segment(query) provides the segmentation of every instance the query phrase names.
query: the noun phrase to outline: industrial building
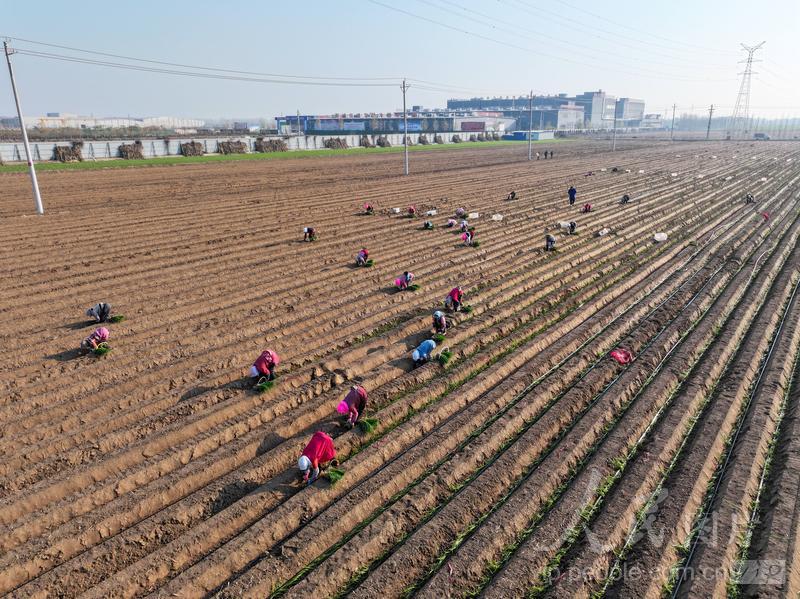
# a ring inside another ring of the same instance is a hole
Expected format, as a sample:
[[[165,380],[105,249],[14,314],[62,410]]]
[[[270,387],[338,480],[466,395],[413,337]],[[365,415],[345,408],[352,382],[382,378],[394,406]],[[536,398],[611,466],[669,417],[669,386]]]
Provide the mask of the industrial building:
[[[643,100],[628,98],[619,98],[616,103],[615,117],[617,122],[617,127],[638,127],[644,117],[644,110],[645,104]]]
[[[533,97],[533,128],[566,129],[584,128],[601,129],[614,127],[615,117],[622,120],[617,126],[637,126],[637,122],[643,118],[644,110],[644,101],[630,98],[617,98],[601,90],[589,91],[573,96],[563,93],[551,95],[538,95]],[[447,110],[454,111],[494,110],[503,112],[504,116],[517,119],[517,129],[528,129],[529,99],[526,95],[516,97],[506,97],[459,99],[451,99],[447,101]]]

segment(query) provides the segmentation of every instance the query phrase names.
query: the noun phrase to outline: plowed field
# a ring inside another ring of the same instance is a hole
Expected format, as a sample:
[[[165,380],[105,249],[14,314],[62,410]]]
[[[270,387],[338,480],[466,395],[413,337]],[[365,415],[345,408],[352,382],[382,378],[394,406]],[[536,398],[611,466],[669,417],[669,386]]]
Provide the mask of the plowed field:
[[[614,154],[603,144],[575,142],[556,145],[556,158],[527,162],[525,146],[414,153],[411,177],[401,177],[398,154],[41,173],[47,215],[34,217],[27,176],[0,172],[0,263],[4,283],[0,289],[0,593],[18,597],[460,597],[725,595],[794,596],[800,591],[800,382],[796,376],[800,344],[800,143],[627,143]],[[413,368],[409,352],[431,334],[431,314],[458,283],[472,311],[448,314],[450,361]],[[302,485],[295,464],[306,442],[317,429],[333,436],[344,477]],[[126,320],[110,325],[112,351],[103,357],[79,354],[76,347],[94,328],[82,315],[96,301],[109,301]],[[372,432],[341,427],[335,407],[356,381],[369,392],[367,416],[379,419]],[[273,388],[256,394],[246,371],[266,347],[281,354]],[[474,213],[479,247],[467,247],[445,222],[460,206]],[[438,211],[433,231],[402,213],[410,205]],[[408,270],[415,273],[418,291],[394,292],[393,279]],[[375,266],[356,269],[352,260],[364,245]],[[317,242],[302,242],[304,226],[316,227]],[[545,233],[556,236],[556,252],[544,252]],[[610,353],[623,347],[633,359],[621,364]],[[566,199],[570,183],[579,189],[574,207]],[[365,201],[377,207],[373,216],[359,214]],[[558,226],[576,220],[575,236]]]

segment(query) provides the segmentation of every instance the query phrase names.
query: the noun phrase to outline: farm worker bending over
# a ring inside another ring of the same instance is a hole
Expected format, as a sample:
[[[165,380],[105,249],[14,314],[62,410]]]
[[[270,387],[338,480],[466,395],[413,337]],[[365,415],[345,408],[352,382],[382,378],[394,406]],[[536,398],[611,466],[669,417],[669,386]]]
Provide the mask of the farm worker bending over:
[[[469,224],[467,220],[462,220],[460,223],[460,229],[463,233],[464,232],[468,231],[469,227]]]
[[[433,351],[436,347],[435,340],[429,339],[422,342],[412,353],[412,358],[415,367],[425,364],[430,358]]]
[[[370,215],[374,213],[374,209],[373,205],[369,203],[365,203],[363,207],[366,214]]]
[[[472,245],[475,235],[475,231],[474,227],[470,227],[468,230],[462,233],[461,237],[465,245],[470,246]]]
[[[458,218],[463,218],[463,217],[466,213],[466,209],[462,208],[458,208],[455,212],[455,216]]]
[[[748,193],[746,195],[746,204],[753,203],[755,203],[755,199],[753,195],[754,194]]]
[[[342,414],[347,416],[347,425],[350,427],[354,426],[365,411],[367,403],[367,392],[361,385],[353,385],[344,399],[337,407],[337,411]]]
[[[625,195],[623,195],[620,201],[620,204],[626,204],[629,202],[630,198],[626,193]]]
[[[316,240],[316,236],[315,229],[312,227],[306,227],[303,229],[304,235],[304,241],[314,241]]]
[[[402,276],[395,280],[395,284],[398,289],[403,290],[407,289],[414,279],[413,273],[405,271]]]
[[[446,227],[451,228],[455,227],[456,223],[456,220],[452,218],[449,218],[446,223]]]
[[[367,262],[369,256],[369,252],[366,248],[362,248],[359,252],[356,257],[356,266],[365,266]]]
[[[111,312],[111,304],[101,302],[86,310],[86,316],[92,318],[98,323],[106,321],[109,317]]]
[[[591,212],[592,206],[590,203],[586,203],[582,208],[581,212],[586,213]]]
[[[517,196],[516,192],[515,191],[511,191],[508,195],[506,199],[509,200],[515,200]]]
[[[569,231],[570,235],[574,234],[575,233],[577,228],[577,224],[575,221],[571,221],[569,224]]]
[[[555,237],[547,233],[546,237],[545,250],[548,251],[553,251],[555,248],[556,241]]]
[[[407,208],[409,216],[413,216],[416,214],[416,210],[415,206],[412,205]]]
[[[447,328],[447,323],[445,315],[442,311],[438,310],[433,313],[433,324],[435,332],[443,335],[446,334]]]
[[[433,222],[429,220],[423,223],[423,228],[427,230],[432,230],[434,227]]]
[[[576,198],[577,194],[577,190],[574,186],[570,186],[568,190],[569,199],[569,203],[570,205],[574,205]]]
[[[457,286],[451,290],[445,300],[445,307],[456,312],[460,310],[462,304],[464,293],[461,286]]]
[[[275,369],[280,360],[276,352],[268,348],[267,350],[263,351],[251,367],[249,373],[249,377],[259,379],[262,377],[266,377],[268,381],[274,380],[275,376]]]
[[[99,344],[108,341],[110,334],[108,329],[104,327],[98,328],[82,341],[80,345],[81,350],[88,351],[96,350]]]
[[[336,453],[332,438],[322,431],[316,431],[298,459],[298,468],[302,473],[304,482],[311,484],[318,478],[321,469],[325,469],[328,465],[337,466],[339,462],[335,459]]]

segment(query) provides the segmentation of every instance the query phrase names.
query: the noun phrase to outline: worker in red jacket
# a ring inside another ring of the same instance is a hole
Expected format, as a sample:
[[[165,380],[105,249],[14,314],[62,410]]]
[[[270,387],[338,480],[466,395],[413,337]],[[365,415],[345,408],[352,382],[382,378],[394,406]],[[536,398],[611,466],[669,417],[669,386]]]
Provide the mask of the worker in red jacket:
[[[461,286],[458,286],[452,289],[445,300],[445,307],[456,312],[460,310],[462,304],[464,293]]]
[[[274,350],[268,349],[261,353],[250,369],[249,376],[259,381],[262,377],[270,381],[275,379],[275,370],[280,361],[277,354]]]
[[[303,481],[309,484],[313,483],[319,476],[320,470],[324,470],[329,465],[338,466],[338,462],[335,458],[336,454],[332,438],[322,431],[317,431],[306,446],[298,460],[298,467],[303,477]]]

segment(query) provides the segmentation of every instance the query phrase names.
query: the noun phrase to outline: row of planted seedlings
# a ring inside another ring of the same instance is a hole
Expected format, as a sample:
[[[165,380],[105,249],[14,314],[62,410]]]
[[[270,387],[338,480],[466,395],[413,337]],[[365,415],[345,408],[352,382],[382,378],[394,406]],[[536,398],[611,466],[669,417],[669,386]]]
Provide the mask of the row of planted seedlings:
[[[326,570],[326,575],[329,573],[327,569]]]
[[[694,517],[714,482],[713,475],[740,414],[748,388],[754,380],[752,357],[762,355],[769,347],[769,343],[782,312],[781,308],[789,296],[795,281],[782,282],[793,273],[782,273],[777,282],[779,291],[767,299],[768,311],[755,321],[740,351],[731,365],[731,373],[737,374],[722,379],[702,420],[688,440],[676,464],[663,484],[668,488],[685,490],[667,496],[660,502],[658,512],[654,515],[653,524],[662,527],[666,524],[673,528],[664,528],[667,547],[661,547],[658,555],[654,555],[647,538],[635,545],[625,562],[629,566],[647,566],[653,574],[650,586],[657,591],[662,584],[669,588],[678,570],[674,566],[680,564],[684,543],[691,543]],[[618,583],[624,587],[632,582]]]
[[[603,436],[587,454],[570,468],[568,476],[554,491],[554,496],[544,498],[542,510],[532,514],[524,508],[530,504],[530,494],[536,495],[541,491],[534,481],[529,482],[527,493],[518,491],[470,537],[446,563],[449,581],[441,570],[427,583],[426,592],[452,585],[452,592],[474,592],[486,582],[488,576],[501,566],[505,557],[530,535],[531,541],[531,562],[540,562],[547,554],[552,555],[559,547],[559,542],[567,532],[562,525],[582,513],[578,502],[586,501],[596,489],[604,486],[610,461],[621,453],[621,449],[634,443],[653,416],[663,405],[663,397],[638,400],[639,395],[646,391],[653,377],[653,372],[659,369],[698,320],[698,313],[707,309],[715,295],[706,295],[705,304],[694,303],[692,308],[682,312],[671,335],[660,338],[658,345],[639,355],[615,384],[624,387],[629,402],[635,402],[616,418],[619,422],[607,423],[602,432]],[[555,537],[544,535],[529,522],[537,523],[544,518],[551,519],[542,523],[545,533],[558,531]],[[535,565],[524,563],[532,568],[525,580],[535,580]],[[725,280],[718,277],[713,281],[717,291],[725,284]],[[615,396],[614,403],[620,400]]]
[[[688,374],[680,368],[662,362],[653,372],[652,379],[639,400],[640,405],[649,405],[654,413],[643,434],[630,446],[630,436],[623,430],[610,432],[611,442],[601,450],[589,465],[584,465],[568,488],[551,500],[544,510],[533,518],[530,526],[505,548],[495,568],[503,567],[484,591],[485,596],[504,596],[510,588],[519,589],[519,580],[536,581],[541,578],[539,586],[547,584],[550,576],[558,576],[562,560],[570,560],[565,555],[572,543],[579,541],[586,546],[581,548],[589,560],[597,559],[599,551],[596,547],[611,534],[604,528],[598,528],[598,522],[591,519],[611,488],[620,477],[628,461],[637,453],[650,434],[660,434],[660,429],[671,433],[682,429],[672,426],[669,420],[673,413],[690,417],[691,412],[669,407],[675,398],[678,384]],[[746,287],[742,282],[745,275],[739,272],[736,278],[723,292],[716,305],[725,307],[725,312],[719,317],[705,318],[694,324],[696,328],[684,334],[687,338],[670,353],[672,363],[695,365],[719,330],[719,323],[725,319],[744,294]],[[597,576],[597,564],[590,565],[581,560],[573,565],[572,571],[585,573],[586,580],[571,578],[564,584],[581,586]],[[628,448],[615,455],[607,449],[613,446],[614,437],[620,434],[627,435]],[[625,517],[616,512],[617,519],[609,518],[605,524],[615,526],[625,526]],[[622,509],[631,498],[627,493],[619,496]],[[731,264],[738,265],[742,250],[738,250],[737,257]],[[591,529],[583,529],[591,520]],[[564,522],[572,522],[565,531]],[[749,245],[745,245],[747,252],[753,252]],[[572,587],[570,593],[579,592]],[[649,432],[657,425],[655,432]]]
[[[752,564],[773,563],[777,560],[783,560],[788,564],[797,563],[797,553],[792,549],[793,537],[784,533],[794,527],[798,497],[796,491],[796,467],[791,457],[797,450],[797,444],[800,437],[797,433],[798,423],[796,416],[800,381],[796,375],[800,362],[799,356],[794,366],[795,375],[785,391],[785,403],[780,426],[773,439],[763,472],[760,486],[752,506],[752,513],[748,522],[748,532],[742,542],[730,590],[734,597],[745,595],[752,596],[756,592],[765,597],[781,597],[796,594],[798,586],[797,568],[789,567],[785,581],[780,585],[769,584],[775,580],[764,581],[757,586],[744,586],[744,578],[752,573]]]
[[[433,571],[470,531],[475,529],[492,510],[502,506],[508,497],[519,497],[522,491],[527,491],[528,497],[517,502],[512,511],[520,518],[520,507],[535,502],[534,496],[550,483],[555,472],[569,464],[568,452],[580,451],[581,442],[557,444],[560,437],[574,438],[584,423],[588,429],[582,435],[596,434],[603,419],[599,416],[609,407],[597,403],[596,396],[605,393],[620,367],[609,360],[596,361],[587,368],[578,381],[567,387],[561,378],[553,377],[543,383],[537,392],[556,399],[552,409],[542,414],[537,413],[530,405],[522,406],[517,421],[510,422],[508,427],[522,426],[523,430],[507,450],[492,460],[491,467],[465,488],[445,507],[438,506],[435,516],[421,528],[355,591],[356,596],[369,594],[374,589],[389,583],[394,592],[404,589],[404,583],[413,585],[407,592],[425,579],[426,562],[420,563],[420,555],[426,556],[428,566],[433,559]],[[638,353],[640,343],[648,341],[659,318],[666,318],[667,307],[672,306],[672,317],[680,313],[684,302],[679,294],[660,308],[651,312],[628,337],[623,343]],[[681,292],[689,294],[694,286],[704,285],[704,276],[691,279],[693,285]],[[534,467],[542,460],[555,463],[552,469]],[[600,412],[594,417],[579,418],[588,410]],[[428,590],[423,592],[438,592],[442,589]],[[456,578],[464,572],[453,572]]]
[[[757,377],[717,472],[713,489],[704,501],[702,510],[695,518],[695,530],[708,530],[707,524],[715,523],[713,540],[704,534],[695,535],[689,553],[683,561],[674,592],[710,594],[735,594],[746,566],[743,561],[753,529],[753,512],[777,433],[785,411],[785,403],[800,345],[800,308],[798,300],[799,276],[769,349],[762,363]],[[701,580],[694,577],[681,576],[689,567],[700,572],[721,572],[726,574]],[[736,541],[723,544],[717,541],[724,538]]]
[[[756,278],[753,285],[748,285],[753,273],[749,272],[750,263],[736,276],[745,298],[736,297],[733,313],[723,311],[701,324],[701,328],[711,326],[716,335],[702,359],[690,364],[688,371],[680,373],[681,386],[675,392],[661,428],[670,434],[653,435],[633,460],[626,460],[626,468],[591,523],[594,534],[605,540],[601,550],[584,542],[570,554],[569,565],[587,574],[586,581],[560,580],[553,592],[559,592],[562,586],[580,589],[584,583],[589,589],[602,587],[613,581],[608,572],[613,572],[617,556],[629,553],[631,541],[638,537],[638,528],[630,529],[630,516],[635,515],[648,521],[646,535],[651,531],[666,543],[661,533],[664,529],[655,527],[652,517],[655,513],[649,507],[663,501],[660,484],[665,470],[670,470],[677,453],[687,442],[689,433],[698,423],[717,384],[750,327],[753,317],[761,308],[774,279],[789,254],[784,246],[776,253]],[[665,544],[660,543],[659,551],[664,551]],[[791,233],[796,240],[796,227]],[[626,490],[617,492],[617,488]]]

